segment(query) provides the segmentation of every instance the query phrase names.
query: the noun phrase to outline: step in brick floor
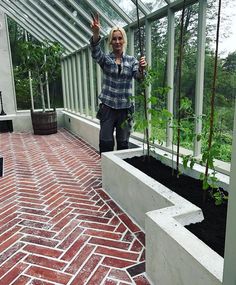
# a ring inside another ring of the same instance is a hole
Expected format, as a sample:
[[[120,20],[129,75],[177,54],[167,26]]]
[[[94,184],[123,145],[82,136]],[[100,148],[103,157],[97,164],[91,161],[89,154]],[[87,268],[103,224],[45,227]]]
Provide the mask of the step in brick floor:
[[[51,285],[55,284],[82,285],[126,285],[131,284],[146,285],[150,284],[145,274],[145,234],[116,203],[105,192],[102,188],[100,158],[99,154],[91,147],[82,140],[74,136],[64,129],[60,129],[57,134],[46,136],[37,136],[30,133],[0,133],[0,154],[4,159],[4,173],[0,180],[0,285]]]

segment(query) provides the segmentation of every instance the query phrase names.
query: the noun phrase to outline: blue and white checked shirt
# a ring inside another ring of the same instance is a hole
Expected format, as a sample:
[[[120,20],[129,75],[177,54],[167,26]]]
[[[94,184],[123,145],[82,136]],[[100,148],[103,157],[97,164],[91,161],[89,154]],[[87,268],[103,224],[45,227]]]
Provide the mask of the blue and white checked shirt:
[[[114,53],[105,54],[102,50],[100,46],[101,39],[97,43],[93,43],[91,38],[90,43],[92,56],[101,67],[103,71],[103,81],[102,90],[99,96],[101,102],[110,107],[115,109],[119,109],[130,108],[131,104],[130,96],[132,96],[132,78],[139,79],[141,75],[139,71],[139,62],[135,57],[124,54],[121,59],[121,69],[119,73],[118,66],[115,62],[115,57]]]

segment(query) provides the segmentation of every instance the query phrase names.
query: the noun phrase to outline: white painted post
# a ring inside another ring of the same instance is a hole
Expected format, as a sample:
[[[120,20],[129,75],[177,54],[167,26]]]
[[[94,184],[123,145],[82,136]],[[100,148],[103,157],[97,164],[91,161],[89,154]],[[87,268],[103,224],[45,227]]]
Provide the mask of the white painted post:
[[[2,12],[4,11],[0,10],[0,76],[0,91],[2,91],[2,98],[4,110],[7,115],[16,114],[16,101],[15,94],[14,79],[12,66],[10,46],[8,34],[7,20],[6,15]]]
[[[236,115],[234,117],[234,126],[233,139],[231,163],[230,187],[229,193],[228,208],[227,218],[226,233],[225,249],[224,262],[223,281],[223,285],[236,285],[236,218],[235,220],[236,214],[236,203],[235,205],[236,197]],[[235,114],[236,114],[236,105],[235,106]]]

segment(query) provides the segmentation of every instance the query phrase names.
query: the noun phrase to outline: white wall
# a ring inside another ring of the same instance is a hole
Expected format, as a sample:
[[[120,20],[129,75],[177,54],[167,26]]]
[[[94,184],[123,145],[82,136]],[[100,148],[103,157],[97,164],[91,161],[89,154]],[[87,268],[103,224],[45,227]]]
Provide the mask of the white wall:
[[[13,76],[12,69],[11,56],[10,47],[8,39],[8,31],[5,14],[0,10],[0,91],[2,91],[2,95],[3,105],[4,111],[9,115],[15,114],[16,112],[15,92]]]

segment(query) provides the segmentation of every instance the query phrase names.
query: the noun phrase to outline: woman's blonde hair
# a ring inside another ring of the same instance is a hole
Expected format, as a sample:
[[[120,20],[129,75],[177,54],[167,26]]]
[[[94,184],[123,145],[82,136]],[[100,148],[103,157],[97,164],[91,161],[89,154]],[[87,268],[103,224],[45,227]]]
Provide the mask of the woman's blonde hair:
[[[111,46],[113,34],[116,31],[120,31],[122,35],[124,42],[123,48],[123,52],[125,53],[127,46],[127,36],[125,31],[122,27],[118,27],[116,26],[112,28],[109,33],[108,38],[108,45],[110,50],[112,50],[112,46]]]

